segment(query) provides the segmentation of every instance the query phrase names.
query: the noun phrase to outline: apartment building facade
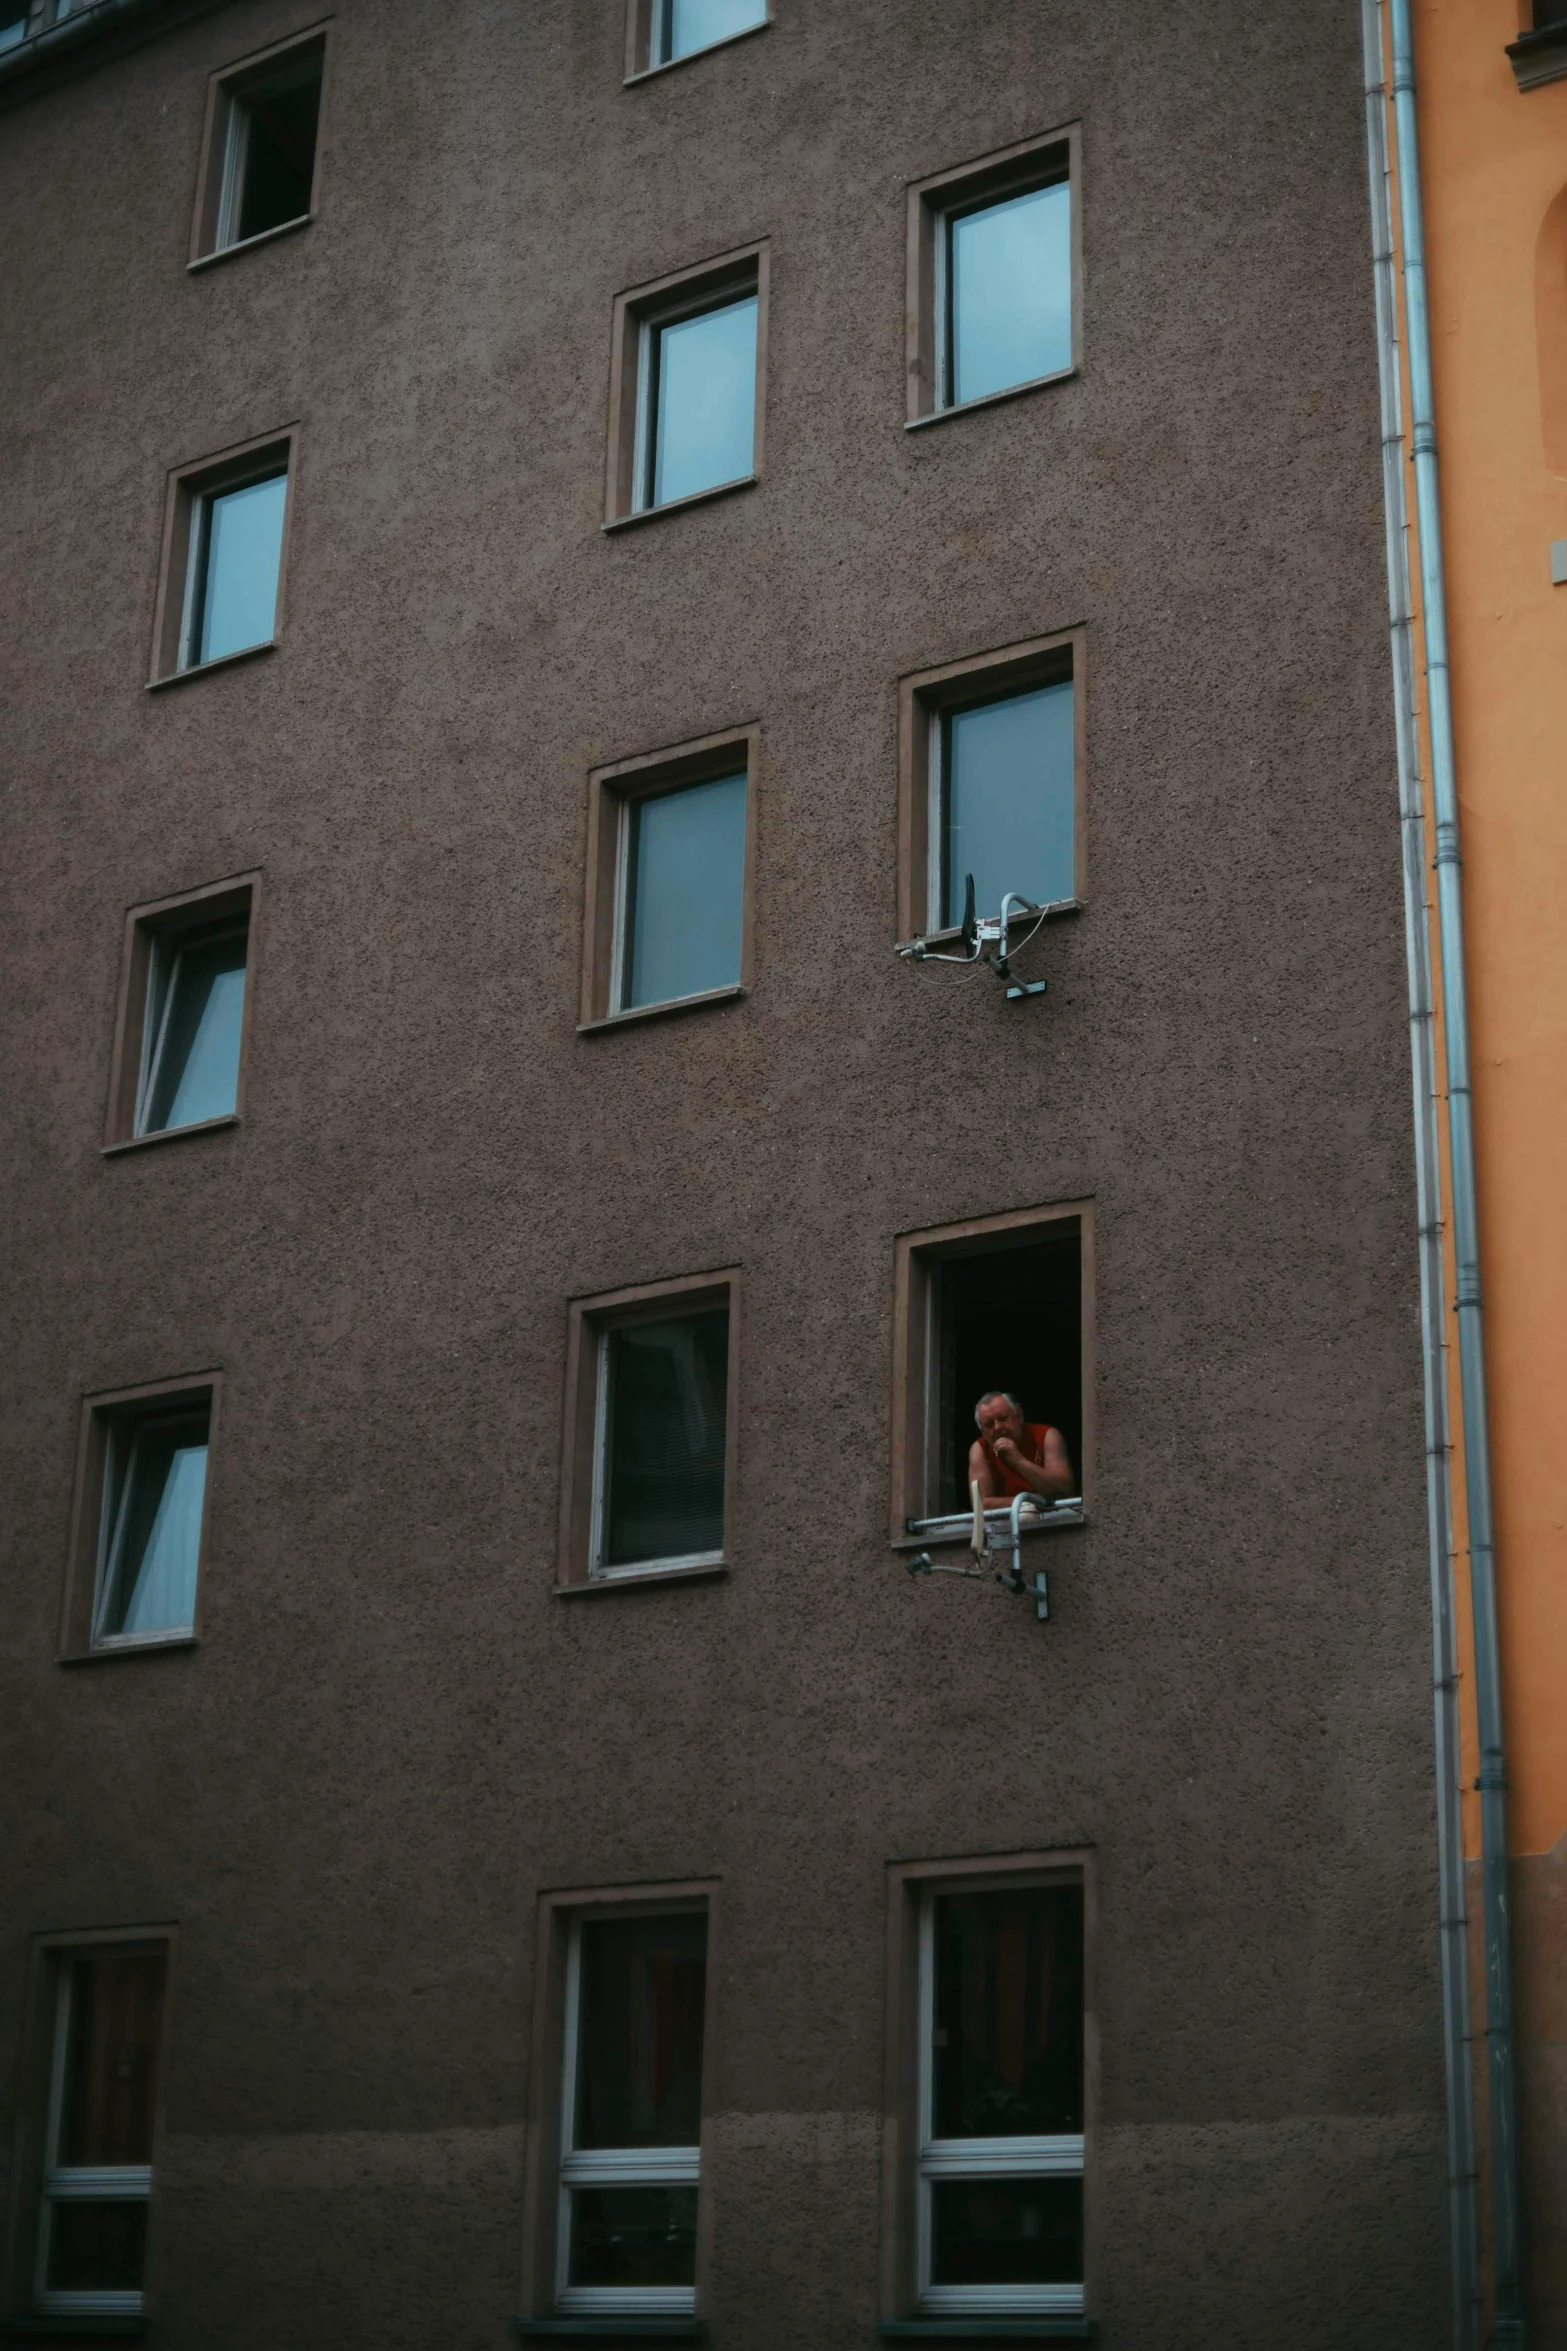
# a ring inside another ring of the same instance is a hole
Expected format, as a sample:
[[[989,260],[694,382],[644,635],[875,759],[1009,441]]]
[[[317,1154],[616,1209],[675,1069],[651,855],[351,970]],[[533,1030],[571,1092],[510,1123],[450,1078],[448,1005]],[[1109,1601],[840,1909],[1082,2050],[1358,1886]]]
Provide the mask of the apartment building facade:
[[[4,2325],[18,2341],[142,2334],[174,2348],[703,2338],[753,2351],[876,2339],[1429,2346],[1450,2326],[1419,1291],[1360,27],[1342,7],[827,0],[104,1],[0,16],[5,408],[17,486],[5,528],[9,1177],[5,1429]]]

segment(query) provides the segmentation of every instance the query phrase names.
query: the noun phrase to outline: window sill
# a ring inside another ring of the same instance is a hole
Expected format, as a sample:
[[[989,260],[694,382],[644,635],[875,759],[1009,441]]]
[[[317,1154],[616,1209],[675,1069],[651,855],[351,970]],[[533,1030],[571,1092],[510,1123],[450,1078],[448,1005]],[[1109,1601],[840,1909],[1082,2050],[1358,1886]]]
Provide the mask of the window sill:
[[[201,663],[193,664],[147,681],[145,691],[160,691],[275,652],[279,642],[274,638]]]
[[[307,213],[245,239],[196,257],[187,264],[188,273],[198,273],[311,226],[315,217],[314,213]]]
[[[1506,48],[1519,90],[1525,91],[1567,76],[1567,23],[1524,33]]]
[[[770,27],[772,20],[769,16],[732,34],[671,59],[641,69],[623,78],[623,88],[633,88],[705,57],[720,49],[725,49]]]
[[[630,1008],[578,1024],[578,1035],[592,1035],[659,1017],[683,1013],[744,998],[749,992],[745,984],[738,983],[682,997]]]
[[[971,414],[1069,380],[1079,372],[1076,362],[1072,366],[968,401],[946,405],[907,420],[904,430],[909,431],[920,430],[951,419]]]
[[[606,520],[601,527],[604,533],[611,534],[656,521],[706,503],[756,486],[759,478],[754,472],[728,482],[717,484],[679,499],[652,506]]]
[[[237,1127],[241,1120],[236,1112],[218,1118],[192,1123],[188,1125],[164,1129],[102,1145],[99,1152],[103,1156],[116,1156],[133,1151],[194,1136],[205,1135]]]
[[[896,1550],[917,1549],[935,1545],[967,1543],[972,1531],[972,1512],[905,1523],[905,1531],[891,1535],[891,1547]],[[1081,1500],[1075,1499],[1055,1506],[1020,1524],[1019,1533],[1024,1538],[1069,1528],[1087,1525],[1087,1510]],[[992,1534],[1004,1530],[1010,1537],[1010,1510],[987,1511],[987,1528]]]
[[[730,1570],[726,1561],[704,1563],[626,1572],[557,1584],[555,1595],[562,1598],[606,1594],[627,1590],[641,1590],[660,1585],[696,1581],[727,1579]]]
[[[56,1656],[56,1664],[62,1667],[92,1665],[175,1651],[192,1650],[200,1646],[200,1637],[192,1633],[181,1633],[95,1647],[88,1650],[62,1653]]]
[[[707,2340],[706,2324],[694,2316],[616,2316],[608,2314],[578,2317],[513,2318],[512,2331],[524,2339],[596,2339],[602,2341],[656,2339],[701,2342]]]
[[[977,2315],[969,2316],[936,2316],[879,2321],[876,2330],[881,2339],[910,2341],[963,2339],[974,2341],[1020,2340],[1094,2340],[1097,2332],[1095,2321],[1078,2314],[1011,2318]]]

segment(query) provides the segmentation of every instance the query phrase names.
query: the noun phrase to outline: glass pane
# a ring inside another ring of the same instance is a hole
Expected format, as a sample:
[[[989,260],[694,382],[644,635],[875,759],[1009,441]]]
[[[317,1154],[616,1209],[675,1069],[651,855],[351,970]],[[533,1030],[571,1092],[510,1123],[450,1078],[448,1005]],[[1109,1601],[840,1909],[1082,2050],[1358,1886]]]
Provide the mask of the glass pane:
[[[26,36],[28,11],[26,7],[10,6],[0,6],[0,52],[20,45]]]
[[[119,2203],[55,2202],[51,2209],[46,2285],[50,2292],[140,2291],[142,2286],[148,2206],[143,2200]]]
[[[247,950],[247,934],[241,930],[228,937],[179,950],[173,958],[166,1018],[161,1006],[156,1013],[163,1031],[152,1072],[143,1131],[157,1132],[231,1114],[235,1107]]]
[[[656,330],[656,405],[653,504],[661,504],[748,475],[752,469],[758,298],[751,297]]]
[[[1081,1888],[1061,1885],[939,1896],[935,1904],[934,2067],[933,2137],[1076,2134],[1083,2130],[1083,1905]]]
[[[658,2146],[695,2147],[699,2138],[707,1925],[704,1912],[584,1923],[581,1929],[575,2147],[625,2149]]]
[[[632,804],[630,815],[624,1005],[628,1007],[666,1001],[739,982],[747,778],[741,774]]]
[[[951,402],[970,400],[1056,372],[1071,365],[1070,183],[1065,181],[952,218],[949,225],[949,257]]]
[[[107,1950],[68,1960],[67,2047],[55,2161],[61,2167],[149,2164],[151,2160],[157,2055],[164,1987],[165,1957],[161,1950]]]
[[[610,1332],[605,1444],[603,1562],[611,1566],[718,1551],[722,1548],[724,1485],[728,1314],[723,1310]]]
[[[313,59],[306,70],[292,81],[243,100],[246,114],[243,187],[235,235],[241,240],[300,217],[309,211],[320,95],[320,63]]]
[[[661,62],[678,58],[765,21],[766,0],[659,0],[664,28],[659,54]]]
[[[287,476],[283,474],[211,498],[208,505],[198,659],[204,661],[271,640],[275,626],[278,576]]]
[[[603,2188],[573,2191],[569,2280],[571,2286],[693,2286],[697,2189],[691,2186],[647,2187]]]
[[[1010,2180],[945,2180],[932,2183],[932,2285],[1037,2285],[1081,2282],[1084,2275],[1081,2177]]]
[[[207,1455],[205,1414],[136,1429],[126,1448],[123,1436],[115,1436],[115,1452],[125,1451],[125,1466],[111,1491],[110,1550],[100,1637],[187,1630],[192,1626]]]
[[[1075,896],[1074,822],[1075,816],[1073,684],[1068,680],[1041,689],[948,714],[943,720],[945,788],[944,793],[942,922],[954,926],[963,916],[965,875],[975,875],[977,913],[997,915],[1007,891],[1042,905]]]

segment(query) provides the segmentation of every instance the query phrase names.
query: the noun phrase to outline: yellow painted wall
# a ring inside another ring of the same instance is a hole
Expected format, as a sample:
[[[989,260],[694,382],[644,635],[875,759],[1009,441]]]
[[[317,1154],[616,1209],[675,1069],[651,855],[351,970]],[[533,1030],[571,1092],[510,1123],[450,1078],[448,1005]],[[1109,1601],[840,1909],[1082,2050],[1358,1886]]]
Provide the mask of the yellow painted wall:
[[[1416,48],[1466,905],[1481,1227],[1513,1852],[1544,1854],[1567,1833],[1567,586],[1551,586],[1549,543],[1567,538],[1567,79],[1520,94],[1504,50],[1519,28],[1517,0],[1416,0]]]

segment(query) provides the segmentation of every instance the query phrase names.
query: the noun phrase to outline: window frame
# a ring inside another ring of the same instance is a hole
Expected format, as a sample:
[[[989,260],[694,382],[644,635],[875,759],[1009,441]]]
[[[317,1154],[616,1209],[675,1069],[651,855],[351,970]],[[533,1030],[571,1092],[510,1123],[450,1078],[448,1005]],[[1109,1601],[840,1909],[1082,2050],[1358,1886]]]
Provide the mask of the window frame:
[[[87,1395],[81,1400],[66,1569],[56,1663],[74,1665],[196,1647],[199,1643],[204,1585],[210,1562],[214,1460],[218,1437],[223,1380],[221,1370],[213,1370]],[[99,1629],[103,1590],[112,1444],[125,1428],[133,1434],[139,1426],[200,1405],[207,1413],[207,1462],[197,1546],[197,1560],[191,1624],[184,1628],[162,1628],[143,1634],[101,1636]]]
[[[155,2255],[153,2194],[161,2157],[178,1939],[177,1924],[149,1921],[95,1929],[45,1932],[30,1939],[23,2009],[22,2063],[13,2144],[11,2213],[6,2262],[7,2305],[17,2313],[47,2318],[57,2330],[60,2319],[79,2316],[88,2332],[98,2319],[144,2316]],[[131,2167],[75,2167],[78,2200],[147,2201],[149,2216],[142,2286],[133,2299],[129,2288],[91,2295],[43,2288],[48,2205],[74,2199],[50,2193],[51,2162],[64,2051],[57,2038],[62,2002],[67,1996],[69,1961],[109,1949],[146,1950],[161,1948],[165,1972],[153,2098],[151,2164]],[[127,2189],[122,2197],[91,2186],[93,2178]]]
[[[1094,1372],[1094,1202],[1087,1198],[975,1218],[896,1237],[894,1275],[890,1545],[896,1550],[917,1550],[968,1541],[972,1524],[969,1514],[940,1515],[932,1513],[935,1443],[936,1286],[930,1275],[938,1263],[1007,1236],[1020,1243],[1052,1237],[1051,1227],[1075,1226],[1079,1249],[1081,1453],[1077,1499],[1047,1506],[1020,1528],[1025,1537],[1086,1524],[1093,1507],[1095,1455]]]
[[[256,968],[262,875],[257,869],[129,908],[125,916],[102,1155],[107,1156],[235,1127],[242,1122]],[[216,1118],[148,1131],[139,1125],[148,1086],[151,1049],[148,1018],[155,967],[159,954],[179,953],[185,945],[243,917],[246,924],[245,981],[233,1110]]]
[[[147,690],[160,690],[276,651],[283,635],[289,552],[297,488],[299,429],[297,421],[216,454],[173,469],[169,475],[154,622],[152,670]],[[271,637],[201,661],[188,659],[192,629],[198,618],[197,574],[203,565],[212,502],[227,493],[278,477],[286,482]]]
[[[556,1591],[560,1596],[630,1590],[681,1581],[723,1579],[732,1567],[736,1515],[741,1321],[740,1271],[738,1267],[636,1286],[569,1302],[559,1541]],[[595,1568],[602,1523],[607,1335],[613,1330],[726,1307],[729,1316],[726,1372],[723,1542],[719,1551],[604,1570]]]
[[[758,785],[761,760],[761,725],[754,721],[596,768],[590,771],[582,966],[577,1030],[584,1034],[734,1001],[748,994],[752,981]],[[636,1006],[620,1006],[631,818],[637,802],[743,771],[746,777],[746,832],[741,884],[740,966],[738,979],[719,988]]]
[[[700,2192],[710,2157],[710,2120],[722,2108],[717,2090],[721,2010],[716,1954],[720,1921],[722,1880],[694,1877],[686,1880],[541,1891],[538,1906],[524,2168],[522,2309],[531,2319],[566,2315],[559,2299],[563,2275],[562,2221],[567,2065],[573,2047],[566,2039],[569,1955],[574,1929],[590,1920],[706,1910],[707,1956],[698,2165],[695,2285],[690,2299],[677,2310],[660,2305],[673,2318],[699,2317],[704,2306],[711,2242],[711,2197]],[[569,2313],[591,2327],[595,2317],[612,2323],[615,2306],[592,2314],[581,2304]],[[569,2293],[612,2292],[616,2289],[565,2289]],[[628,2318],[635,2315],[622,2303],[616,2307]]]
[[[623,1909],[573,1911],[567,1926],[565,2001],[561,2054],[561,2101],[554,2306],[562,2315],[608,2319],[615,2317],[695,2316],[696,2289],[680,2287],[582,2287],[569,2284],[572,2194],[575,2189],[593,2186],[692,2186],[698,2190],[698,2214],[701,2210],[701,2146],[678,2148],[579,2150],[573,2145],[579,2068],[581,1939],[583,1927],[605,1917],[620,1919],[632,1914]],[[711,1928],[706,1901],[691,1899],[640,1905],[633,1915],[643,1918],[701,1915]],[[706,1996],[704,1990],[704,2078],[706,2073]]]
[[[333,18],[328,18],[211,72],[207,86],[187,270],[200,271],[310,226],[319,214],[322,160],[331,67]],[[305,212],[245,239],[222,240],[224,212],[232,201],[231,174],[236,122],[249,93],[245,85],[263,85],[286,69],[292,53],[316,47],[321,55],[320,94],[309,200]]]
[[[970,413],[1071,379],[1081,370],[1083,294],[1081,124],[1075,121],[910,184],[907,191],[906,326],[907,430]],[[1043,186],[1064,183],[1070,188],[1071,348],[1067,366],[960,402],[946,396],[950,370],[950,223],[956,218]]]
[[[682,53],[677,57],[657,57],[655,35],[664,0],[628,0],[627,8],[624,83],[627,87],[714,53],[766,29],[774,20],[773,0],[766,0],[764,12],[756,21],[703,46]]]
[[[921,935],[941,944],[958,940],[958,927],[938,923],[941,845],[937,811],[941,782],[943,721],[952,712],[1069,679],[1073,685],[1074,895],[1049,907],[1046,920],[1080,912],[1088,902],[1087,821],[1087,748],[1088,656],[1086,629],[1079,625],[1018,644],[991,650],[903,676],[898,687],[897,936],[902,943]]]
[[[616,295],[613,306],[604,530],[617,531],[755,486],[763,473],[767,361],[769,249],[764,239]],[[654,395],[652,354],[659,329],[754,296],[757,304],[751,471],[659,504],[640,502],[656,458],[651,414]]]
[[[888,1864],[887,1874],[887,1970],[881,2228],[880,2301],[883,2320],[974,2322],[1056,2318],[1092,2329],[1099,2274],[1099,2040],[1097,2006],[1098,1885],[1096,1852],[1092,1847],[1068,1846],[1029,1852]],[[936,1898],[941,1895],[1071,1883],[1082,1887],[1084,1919],[1083,2047],[1084,2097],[1081,2173],[1084,2183],[1084,2276],[1080,2295],[1070,2303],[1038,2299],[1064,2288],[929,2288],[928,2184],[936,2177],[1026,2177],[1032,2168],[1003,2155],[981,2153],[929,2167],[928,2150],[970,2146],[974,2151],[1033,2145],[1041,2151],[1031,2176],[1051,2168],[1077,2176],[1077,2164],[1052,2163],[1046,2141],[930,2142],[927,2130],[931,2001],[934,1985],[925,1947]]]

